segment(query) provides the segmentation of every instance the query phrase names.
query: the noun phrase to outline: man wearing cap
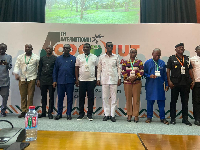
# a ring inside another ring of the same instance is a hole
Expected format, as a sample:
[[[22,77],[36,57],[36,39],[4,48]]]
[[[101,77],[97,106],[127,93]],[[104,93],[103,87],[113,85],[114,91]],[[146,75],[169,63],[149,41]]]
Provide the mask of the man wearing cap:
[[[8,96],[9,96],[10,79],[9,75],[9,71],[12,67],[12,56],[5,53],[7,49],[7,45],[3,43],[1,44],[0,45],[0,94],[2,97],[1,115],[1,116],[6,117],[6,113],[5,113],[7,105]]]
[[[175,125],[176,123],[176,119],[175,121],[176,115],[176,104],[178,99],[179,93],[180,93],[182,105],[182,123],[183,123],[190,126],[192,125],[188,120],[188,106],[190,87],[191,89],[193,88],[195,83],[194,80],[192,69],[192,65],[190,64],[189,57],[183,54],[185,50],[184,47],[184,43],[179,43],[181,44],[177,44],[175,47],[176,54],[169,57],[167,64],[167,72],[168,84],[171,89],[171,94],[170,111],[171,121],[170,123]],[[170,75],[171,72],[171,77]]]
[[[47,89],[49,92],[49,104],[48,115],[49,119],[53,119],[53,115],[52,114],[54,106],[54,96],[55,88],[53,88],[53,71],[55,63],[57,57],[56,56],[52,54],[53,50],[53,47],[50,45],[48,45],[45,50],[46,52],[46,56],[44,56],[40,59],[39,64],[37,80],[37,86],[40,87],[41,91],[42,101],[42,114],[40,114],[39,113],[38,118],[46,117],[46,113],[47,97]]]
[[[117,93],[117,86],[121,85],[121,68],[120,64],[119,57],[118,55],[112,53],[113,47],[113,46],[112,42],[108,42],[106,43],[106,47],[107,51],[106,54],[101,55],[99,59],[97,73],[97,85],[100,85],[100,81],[101,79],[102,89],[102,97],[104,109],[105,116],[103,119],[103,121],[108,121],[106,120],[111,119],[112,122],[116,122],[115,115],[115,111],[117,103],[117,97],[116,99]],[[109,103],[109,99],[111,96],[111,104]]]
[[[160,120],[161,122],[167,125],[169,125],[169,123],[165,118],[165,109],[164,111],[165,105],[165,99],[166,101],[165,95],[165,91],[168,91],[168,87],[166,70],[165,63],[164,61],[160,59],[161,54],[161,50],[159,48],[155,48],[152,53],[153,58],[146,61],[144,65],[144,75],[146,78],[146,82],[145,87],[146,91],[147,109],[147,119],[145,122],[147,123],[151,123],[153,115],[153,106],[156,99],[159,108]]]
[[[66,92],[67,98],[67,113],[66,111],[67,116],[67,120],[71,120],[72,119],[71,115],[73,100],[73,95],[75,79],[75,69],[76,57],[70,54],[71,48],[72,47],[68,44],[65,44],[63,48],[63,55],[57,57],[54,68],[53,73],[53,85],[54,89],[57,85],[58,101],[58,110],[57,115],[55,118],[55,120],[60,120],[58,119],[62,118],[63,106],[63,102]]]
[[[193,72],[194,76],[195,84],[192,91],[192,98],[193,108],[193,112],[194,120],[195,118],[194,124],[200,126],[200,45],[195,48],[195,51],[197,55],[193,57],[190,59],[192,67],[193,67]]]
[[[21,98],[21,107],[22,113],[17,117],[20,118],[25,117],[26,112],[28,111],[29,107],[33,105],[33,98],[35,89],[35,85],[36,81],[38,68],[39,64],[39,56],[37,55],[32,52],[33,48],[31,44],[26,44],[25,47],[25,53],[21,55],[18,56],[16,61],[13,73],[15,75],[15,79],[18,80],[19,80],[19,87]],[[27,94],[28,96],[28,101],[27,98]]]

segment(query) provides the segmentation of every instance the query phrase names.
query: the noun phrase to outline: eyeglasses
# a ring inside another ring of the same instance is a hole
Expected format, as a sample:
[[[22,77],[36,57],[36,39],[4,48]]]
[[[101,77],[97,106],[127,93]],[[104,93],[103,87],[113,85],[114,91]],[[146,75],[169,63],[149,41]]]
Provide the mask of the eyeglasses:
[[[113,45],[107,45],[107,47],[113,47]]]
[[[69,47],[63,47],[63,49],[72,49]]]

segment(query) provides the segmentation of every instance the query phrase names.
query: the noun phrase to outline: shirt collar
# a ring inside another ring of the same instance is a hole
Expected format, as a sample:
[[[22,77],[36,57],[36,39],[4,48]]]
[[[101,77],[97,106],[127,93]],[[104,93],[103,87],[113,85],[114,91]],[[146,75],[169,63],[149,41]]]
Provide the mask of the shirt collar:
[[[88,58],[91,54],[91,53],[88,55],[87,54]],[[86,56],[85,53],[84,54],[83,52],[84,56]]]
[[[5,53],[4,55],[0,55],[1,56],[8,55]]]
[[[67,57],[63,54],[62,55],[63,57]],[[71,55],[70,53],[68,57],[72,56]]]
[[[106,52],[104,55],[109,57]],[[113,52],[111,56],[114,56]]]
[[[178,55],[174,55],[180,60],[182,60],[184,56],[184,54],[182,58],[181,59]]]

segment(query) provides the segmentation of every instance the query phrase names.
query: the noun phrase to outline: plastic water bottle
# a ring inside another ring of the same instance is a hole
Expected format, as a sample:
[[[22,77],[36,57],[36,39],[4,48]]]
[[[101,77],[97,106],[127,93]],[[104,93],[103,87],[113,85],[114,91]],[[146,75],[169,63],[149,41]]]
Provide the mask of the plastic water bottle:
[[[37,139],[37,130],[38,118],[38,114],[35,110],[35,106],[29,106],[29,110],[26,114],[25,118],[25,122],[26,136],[26,141],[33,141]]]

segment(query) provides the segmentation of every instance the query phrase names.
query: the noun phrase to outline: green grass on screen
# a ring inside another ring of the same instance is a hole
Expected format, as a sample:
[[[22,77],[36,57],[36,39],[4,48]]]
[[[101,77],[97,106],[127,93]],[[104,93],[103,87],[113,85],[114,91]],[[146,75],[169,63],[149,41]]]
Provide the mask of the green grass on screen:
[[[139,23],[140,9],[139,0],[113,0],[107,1],[103,0],[58,0],[47,0],[46,11],[46,23],[67,23],[88,24],[130,24]],[[77,1],[79,2],[77,6]],[[67,5],[66,3],[68,1]],[[112,6],[114,5],[115,7]]]

